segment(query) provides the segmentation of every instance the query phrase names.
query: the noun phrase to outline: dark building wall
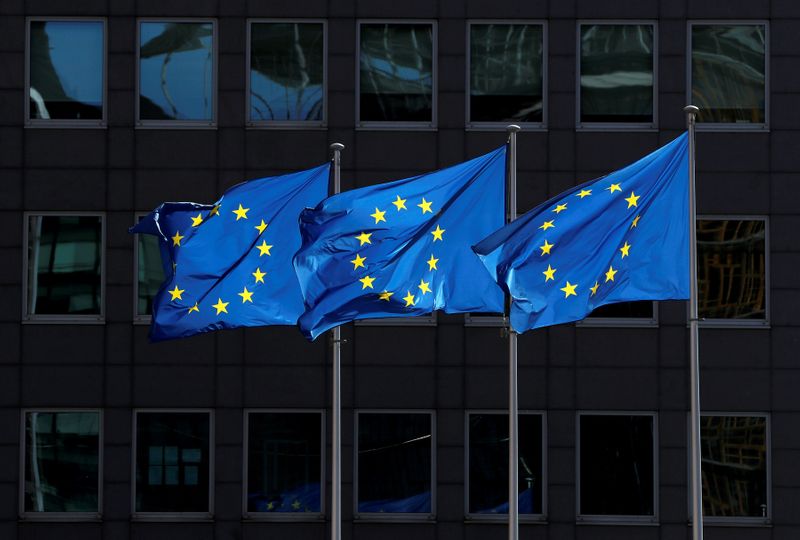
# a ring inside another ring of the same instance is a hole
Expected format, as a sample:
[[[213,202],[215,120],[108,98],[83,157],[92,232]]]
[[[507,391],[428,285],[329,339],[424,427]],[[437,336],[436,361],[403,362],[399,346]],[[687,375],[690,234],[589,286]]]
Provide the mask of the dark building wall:
[[[702,408],[711,411],[767,412],[771,414],[772,528],[706,527],[706,537],[755,540],[800,538],[800,467],[800,370],[797,350],[800,341],[800,129],[800,4],[791,0],[707,1],[405,1],[260,2],[239,0],[58,2],[41,0],[0,1],[0,379],[0,538],[142,539],[326,538],[328,524],[242,523],[242,409],[260,407],[324,408],[330,405],[330,356],[325,338],[308,345],[294,328],[261,328],[224,332],[156,345],[147,344],[147,327],[133,324],[133,238],[127,232],[135,214],[166,200],[212,201],[228,187],[244,179],[307,168],[327,160],[329,143],[343,141],[343,190],[454,164],[503,144],[505,133],[464,130],[465,18],[540,19],[548,22],[548,129],[519,134],[519,207],[522,212],[567,188],[629,163],[675,137],[685,126],[686,19],[756,19],[769,21],[771,115],[769,132],[698,133],[698,209],[700,214],[769,215],[770,329],[701,329]],[[523,539],[682,539],[687,537],[687,481],[688,337],[684,302],[660,303],[658,328],[590,328],[565,325],[520,336],[520,409],[547,411],[548,525],[521,525]],[[464,523],[464,409],[504,409],[507,403],[507,359],[499,328],[464,327],[463,316],[440,316],[436,327],[345,326],[343,356],[343,514],[345,538],[503,539],[505,526]],[[18,522],[20,409],[28,407],[88,407],[104,409],[104,517],[99,523],[49,524]],[[352,523],[353,409],[435,409],[437,416],[437,522],[427,524]],[[575,410],[657,411],[658,415],[659,527],[575,525]],[[132,410],[150,408],[213,408],[215,420],[215,520],[211,523],[131,523]],[[102,211],[106,216],[106,323],[101,325],[21,324],[23,210]],[[23,129],[25,17],[34,15],[108,16],[108,129]],[[219,46],[218,128],[208,130],[134,129],[135,20],[141,16],[217,17]],[[246,17],[311,17],[328,19],[328,129],[311,131],[244,129]],[[658,20],[658,130],[654,132],[575,132],[576,19],[632,19]],[[424,18],[438,21],[438,130],[425,132],[355,130],[356,22],[358,18]]]

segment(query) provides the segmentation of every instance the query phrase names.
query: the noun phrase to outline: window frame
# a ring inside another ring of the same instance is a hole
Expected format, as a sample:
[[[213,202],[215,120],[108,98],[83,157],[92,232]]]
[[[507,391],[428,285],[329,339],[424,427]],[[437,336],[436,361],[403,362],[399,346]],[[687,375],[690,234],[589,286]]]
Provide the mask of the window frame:
[[[219,95],[218,86],[219,40],[218,22],[216,18],[211,17],[137,17],[135,21],[136,26],[135,39],[135,63],[134,104],[134,129],[217,129],[218,123],[218,105]],[[177,120],[141,119],[140,115],[141,83],[141,29],[142,23],[160,23],[212,24],[212,38],[211,101],[211,120]]]
[[[575,123],[575,130],[579,132],[614,131],[659,132],[659,104],[658,100],[659,92],[659,46],[658,19],[578,19],[576,23],[576,52]],[[603,26],[621,26],[652,25],[653,32],[653,117],[651,122],[581,122],[581,44],[582,38],[581,29],[582,25]]]
[[[132,234],[133,240],[133,291],[132,314],[132,321],[134,325],[149,325],[152,321],[152,315],[143,315],[138,313],[139,287],[138,271],[139,259],[139,235],[143,233]],[[134,222],[138,223],[140,219],[148,215],[150,212],[134,212]]]
[[[695,122],[696,131],[745,132],[770,132],[770,35],[769,20],[763,19],[743,19],[739,20],[727,19],[692,19],[686,21],[686,87],[685,91],[686,103],[692,103],[692,91],[693,87],[692,70],[692,26],[699,25],[724,26],[752,26],[763,25],[765,30],[764,69],[765,82],[764,89],[764,123],[706,122]]]
[[[353,522],[412,523],[427,523],[436,522],[437,516],[437,432],[436,409],[378,409],[363,408],[354,410],[353,481]],[[359,426],[359,418],[362,413],[367,414],[426,414],[430,418],[431,430],[431,476],[430,480],[431,490],[431,513],[398,513],[358,512],[359,457],[358,443],[360,431]]]
[[[576,414],[575,479],[575,509],[576,521],[577,525],[588,524],[630,525],[659,526],[660,513],[659,452],[659,416],[657,411],[644,411],[636,410],[632,411],[612,410],[577,410]],[[580,506],[581,498],[581,469],[580,465],[581,455],[581,420],[582,416],[627,416],[648,417],[652,418],[653,432],[652,444],[653,448],[653,506],[654,512],[652,516],[640,515],[612,515],[582,514]]]
[[[24,87],[24,128],[30,128],[61,129],[65,128],[76,129],[107,129],[108,117],[108,17],[52,16],[27,16],[25,20]],[[30,114],[30,96],[31,26],[31,22],[102,22],[103,36],[103,44],[102,65],[103,69],[102,84],[102,111],[100,119],[31,119]]]
[[[71,408],[48,407],[44,408],[20,408],[20,446],[19,469],[18,504],[18,516],[21,521],[32,522],[99,522],[103,520],[104,482],[104,420],[103,409],[95,408]],[[96,413],[98,417],[98,508],[96,512],[31,512],[25,510],[25,466],[27,455],[26,435],[27,417],[31,413]]]
[[[215,411],[211,408],[133,408],[132,413],[131,476],[131,510],[130,521],[135,522],[210,522],[214,521],[215,502]],[[136,510],[136,475],[138,440],[137,433],[139,413],[153,413],[157,414],[164,413],[204,413],[208,416],[209,434],[208,449],[209,469],[208,474],[209,480],[208,511],[194,512],[141,512]]]
[[[384,317],[361,319],[353,321],[355,326],[366,327],[389,327],[393,326],[404,327],[436,327],[438,323],[437,309],[429,314],[416,317]]]
[[[651,318],[639,317],[593,317],[589,316],[575,323],[576,327],[592,328],[592,327],[615,328],[628,328],[632,327],[637,328],[659,328],[659,301],[652,301],[653,307],[653,315]]]
[[[327,474],[326,461],[327,457],[326,452],[326,409],[313,408],[309,409],[297,408],[244,408],[243,413],[243,423],[242,502],[242,519],[246,521],[286,522],[324,522],[326,518],[326,483]],[[282,513],[252,512],[248,511],[249,472],[249,422],[251,413],[284,414],[318,414],[320,424],[320,513]]]
[[[486,409],[465,409],[464,416],[465,425],[464,429],[465,437],[464,448],[465,452],[464,471],[464,518],[466,522],[493,522],[508,523],[508,514],[494,514],[472,513],[469,508],[470,480],[470,432],[469,428],[471,415],[502,415],[508,418],[508,410]],[[518,517],[520,523],[546,524],[548,517],[548,451],[547,428],[547,412],[543,410],[519,410],[517,415],[539,416],[541,420],[542,466],[541,490],[542,494],[542,514],[526,514],[520,513]]]
[[[422,19],[404,18],[400,19],[372,18],[359,18],[355,20],[356,28],[355,59],[355,131],[438,131],[438,95],[439,91],[438,78],[438,19]],[[361,27],[365,24],[406,25],[421,24],[427,24],[432,26],[432,66],[431,122],[406,121],[362,121],[360,108],[361,88],[360,74]]]
[[[548,30],[548,21],[544,19],[466,19],[466,38],[465,60],[466,64],[465,83],[465,131],[506,131],[509,124],[517,124],[526,131],[545,132],[548,128],[548,85],[549,81]],[[488,25],[486,24],[509,25],[539,25],[542,29],[542,122],[522,122],[506,121],[490,122],[472,121],[470,116],[471,106],[471,88],[470,84],[471,64],[471,26],[476,25]]]
[[[99,325],[105,324],[106,308],[106,255],[107,247],[106,212],[58,211],[25,211],[23,215],[23,243],[22,294],[21,324],[66,324]],[[28,252],[30,239],[29,234],[30,218],[38,216],[71,217],[99,217],[101,226],[100,253],[101,257],[100,266],[100,313],[96,315],[74,314],[28,314],[28,303],[29,299],[28,292],[29,256]]]

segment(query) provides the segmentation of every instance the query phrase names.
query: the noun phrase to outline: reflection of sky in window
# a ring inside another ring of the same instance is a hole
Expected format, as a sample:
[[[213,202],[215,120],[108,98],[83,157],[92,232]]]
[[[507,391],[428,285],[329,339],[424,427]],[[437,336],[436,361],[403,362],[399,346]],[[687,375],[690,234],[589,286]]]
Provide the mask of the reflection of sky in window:
[[[198,49],[173,51],[171,55],[163,54],[140,59],[140,95],[150,100],[158,106],[171,118],[183,120],[212,120],[212,69],[211,58],[212,36],[208,35],[198,39],[203,47]],[[174,23],[149,22],[141,24],[140,46],[163,33],[168,27],[178,24],[183,26],[198,23]],[[210,23],[198,24],[210,32],[212,27]],[[165,80],[166,93],[162,87],[162,75]]]
[[[102,105],[103,49],[103,24],[98,22],[57,21],[43,23],[49,40],[51,60],[63,88],[68,97],[81,102],[98,106]]]
[[[314,120],[318,121],[322,120],[322,108],[320,104],[322,97],[322,85],[310,85],[302,89],[294,88],[277,83],[258,71],[251,69],[251,105],[250,116],[251,120]],[[310,114],[314,109],[314,115]]]

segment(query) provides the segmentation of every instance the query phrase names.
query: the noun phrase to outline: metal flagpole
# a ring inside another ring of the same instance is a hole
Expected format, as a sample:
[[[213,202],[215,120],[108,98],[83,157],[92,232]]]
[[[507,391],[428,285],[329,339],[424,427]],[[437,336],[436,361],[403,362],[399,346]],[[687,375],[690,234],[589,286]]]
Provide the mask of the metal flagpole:
[[[690,104],[684,108],[687,118],[689,157],[689,230],[690,252],[689,256],[690,272],[690,312],[689,316],[690,330],[690,372],[691,394],[690,406],[691,422],[691,478],[692,500],[692,540],[703,540],[702,486],[701,463],[700,404],[698,322],[697,254],[696,227],[695,152],[695,124],[696,116],[699,112],[699,108]]]

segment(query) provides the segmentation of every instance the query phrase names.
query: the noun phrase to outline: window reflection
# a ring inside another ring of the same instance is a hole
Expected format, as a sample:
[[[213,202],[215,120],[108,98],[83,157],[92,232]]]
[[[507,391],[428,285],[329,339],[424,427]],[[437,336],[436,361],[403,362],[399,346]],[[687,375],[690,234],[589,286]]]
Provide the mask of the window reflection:
[[[99,21],[30,21],[30,56],[29,119],[40,119],[99,120],[103,115],[104,47],[104,24]]]
[[[137,303],[137,315],[152,315],[153,301],[165,278],[158,237],[151,235],[137,234],[138,279],[137,292],[138,296]]]
[[[140,66],[139,95],[139,120],[213,120],[213,98],[213,23],[141,22],[139,58]]]

